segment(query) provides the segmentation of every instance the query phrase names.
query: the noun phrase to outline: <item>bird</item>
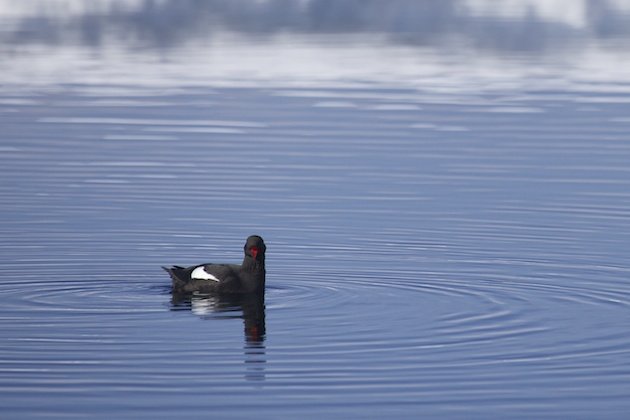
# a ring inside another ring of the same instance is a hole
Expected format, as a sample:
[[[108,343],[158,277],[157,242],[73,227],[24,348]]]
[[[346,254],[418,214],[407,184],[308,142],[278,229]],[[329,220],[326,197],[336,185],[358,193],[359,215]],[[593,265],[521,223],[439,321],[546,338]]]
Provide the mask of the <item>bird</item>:
[[[262,238],[256,234],[248,237],[244,246],[244,256],[242,264],[215,264],[211,263],[196,265],[188,267],[175,266],[169,267],[162,267],[170,276],[172,280],[172,294],[214,293],[225,294],[264,293],[265,283],[265,258],[266,246]]]

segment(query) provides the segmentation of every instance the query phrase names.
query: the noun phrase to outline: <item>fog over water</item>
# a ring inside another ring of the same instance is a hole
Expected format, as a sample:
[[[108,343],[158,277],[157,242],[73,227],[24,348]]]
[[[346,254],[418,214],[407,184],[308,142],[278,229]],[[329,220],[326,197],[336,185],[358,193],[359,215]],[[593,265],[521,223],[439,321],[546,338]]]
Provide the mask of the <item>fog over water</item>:
[[[531,76],[543,82],[559,78],[566,82],[584,79],[597,83],[627,81],[630,21],[628,1],[573,1],[568,8],[566,1],[517,1],[495,2],[472,0],[437,2],[403,0],[383,1],[321,0],[217,1],[112,1],[66,1],[2,2],[4,30],[0,34],[4,54],[13,58],[0,64],[7,80],[28,80],[29,84],[48,76],[70,82],[103,77],[113,81],[135,77],[139,83],[160,83],[177,77],[183,65],[191,70],[190,84],[205,82],[239,84],[262,81],[276,84],[334,82],[416,83],[431,89],[436,78],[462,88],[476,81],[475,89],[502,83],[528,84]]]

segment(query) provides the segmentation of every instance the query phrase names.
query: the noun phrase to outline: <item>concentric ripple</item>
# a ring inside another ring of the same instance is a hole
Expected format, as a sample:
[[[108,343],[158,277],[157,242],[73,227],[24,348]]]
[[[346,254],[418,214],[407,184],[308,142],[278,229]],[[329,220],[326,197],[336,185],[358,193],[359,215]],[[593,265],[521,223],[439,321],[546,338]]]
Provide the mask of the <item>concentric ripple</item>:
[[[630,303],[630,292],[623,284],[628,269],[608,263],[595,264],[579,252],[567,259],[567,252],[525,258],[468,246],[466,237],[419,245],[400,237],[397,244],[390,247],[392,236],[378,234],[362,237],[356,234],[349,238],[362,244],[316,241],[302,253],[292,248],[290,242],[269,240],[268,286],[263,306],[198,295],[186,303],[174,302],[168,287],[169,280],[157,264],[138,266],[131,260],[120,260],[128,274],[96,274],[86,278],[82,271],[97,254],[58,260],[56,267],[65,267],[63,275],[47,264],[32,262],[8,268],[13,278],[2,283],[4,330],[7,336],[2,367],[12,382],[1,390],[14,394],[51,381],[62,383],[62,393],[83,395],[83,385],[115,396],[118,381],[140,395],[166,395],[173,384],[186,405],[201,397],[180,382],[184,377],[198,389],[216,389],[230,408],[234,392],[257,399],[249,385],[261,383],[263,395],[274,395],[280,390],[289,393],[285,401],[289,410],[298,408],[290,402],[312,398],[337,408],[342,401],[391,403],[420,398],[437,407],[444,403],[441,391],[453,396],[460,404],[476,406],[478,395],[493,395],[493,401],[515,407],[529,400],[543,401],[528,408],[531,413],[548,408],[537,389],[563,386],[569,380],[576,392],[590,392],[592,383],[619,384],[625,376],[606,374],[628,355],[629,341],[609,319],[623,319]],[[179,244],[145,244],[163,254],[178,254]],[[486,236],[494,244],[518,239],[518,230],[512,235]],[[506,389],[519,389],[519,396],[503,393]],[[492,226],[476,225],[476,229],[491,232]],[[199,365],[212,374],[199,376]],[[545,246],[547,239],[540,235],[538,244]],[[283,237],[281,230],[269,234]],[[100,257],[112,257],[101,250]]]

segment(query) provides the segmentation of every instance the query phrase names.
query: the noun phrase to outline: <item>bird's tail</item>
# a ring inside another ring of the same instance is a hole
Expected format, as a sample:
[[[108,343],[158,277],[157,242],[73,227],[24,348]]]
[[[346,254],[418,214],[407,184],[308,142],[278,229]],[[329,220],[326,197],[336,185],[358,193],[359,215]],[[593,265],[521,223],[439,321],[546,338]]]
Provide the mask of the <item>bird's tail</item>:
[[[184,267],[176,266],[170,267],[170,268],[162,266],[163,269],[168,273],[172,280],[173,291],[181,290],[185,284]]]

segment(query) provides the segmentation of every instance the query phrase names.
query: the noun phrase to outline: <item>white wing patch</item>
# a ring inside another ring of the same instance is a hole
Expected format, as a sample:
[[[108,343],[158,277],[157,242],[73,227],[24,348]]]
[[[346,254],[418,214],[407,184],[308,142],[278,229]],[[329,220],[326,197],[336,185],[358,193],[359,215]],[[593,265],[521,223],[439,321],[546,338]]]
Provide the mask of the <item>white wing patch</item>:
[[[191,279],[204,280],[209,280],[218,282],[220,281],[218,278],[211,274],[206,272],[203,265],[194,269],[191,274]]]

